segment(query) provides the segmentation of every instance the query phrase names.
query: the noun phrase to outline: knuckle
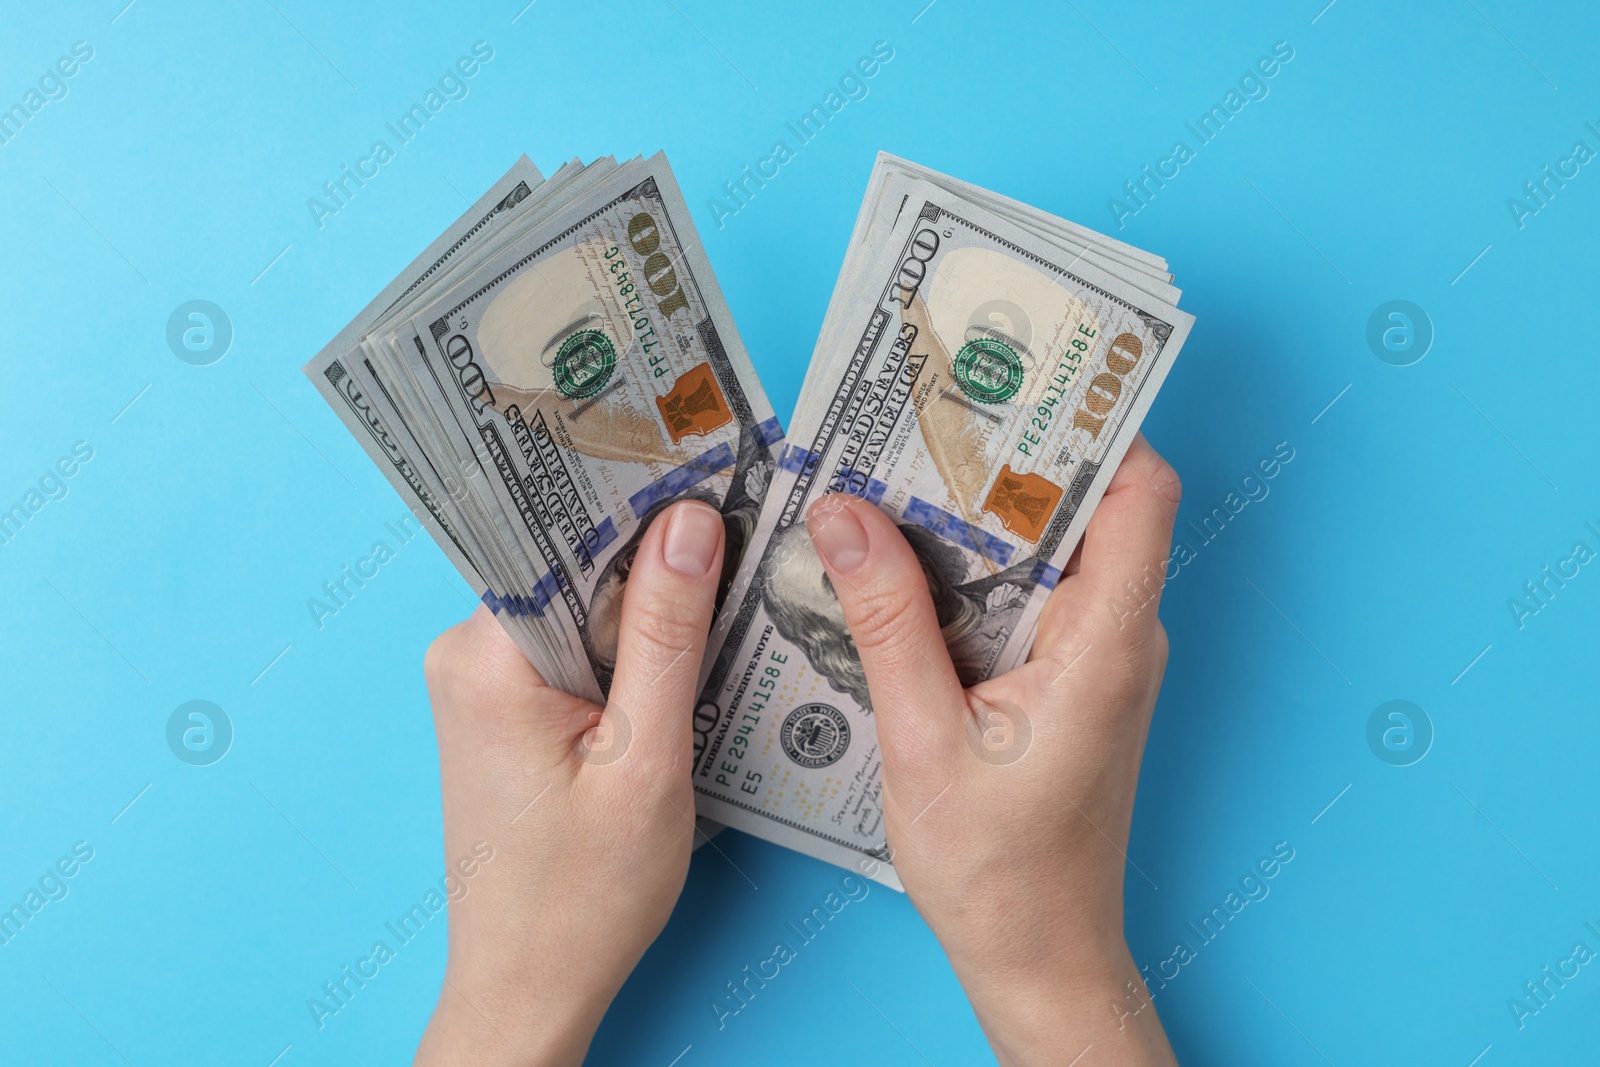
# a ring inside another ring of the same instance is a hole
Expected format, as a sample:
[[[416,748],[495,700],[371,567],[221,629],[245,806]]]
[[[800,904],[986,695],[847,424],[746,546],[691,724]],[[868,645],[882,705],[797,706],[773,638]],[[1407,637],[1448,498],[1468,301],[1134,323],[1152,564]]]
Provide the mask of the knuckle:
[[[465,624],[458,624],[443,632],[431,642],[424,655],[424,675],[430,687],[436,687],[445,684],[456,672],[462,659],[461,648],[463,640],[460,632]]]
[[[1158,676],[1163,674],[1169,658],[1170,646],[1169,636],[1164,626],[1157,620],[1151,640],[1151,647],[1154,671]]]
[[[1142,639],[1127,644],[1122,650],[1109,694],[1118,705],[1131,705],[1153,699],[1164,673],[1167,660],[1168,640],[1165,630],[1158,622]]]
[[[631,642],[631,671],[643,670],[647,679],[653,679],[652,686],[662,683],[665,675],[681,662],[690,662],[691,657],[686,654],[692,643],[690,639],[676,640],[677,635],[651,628],[641,627],[633,634]],[[698,668],[698,660],[693,660],[692,666]]]
[[[868,591],[855,602],[854,610],[847,612],[848,627],[858,650],[887,651],[898,647],[908,640],[918,607],[917,600],[911,592],[890,586]]]
[[[474,616],[446,630],[431,643],[424,656],[424,676],[430,691],[451,705],[475,706],[494,704],[503,697],[508,684],[508,675],[522,662],[520,653],[511,648],[511,657],[506,656],[508,642],[502,641],[496,631],[500,624],[493,619]]]
[[[1150,484],[1163,503],[1175,510],[1181,501],[1182,495],[1182,485],[1180,476],[1168,462],[1158,454],[1154,455],[1149,477]]]
[[[1092,637],[1077,620],[1069,620],[1063,632],[1057,635],[1053,644],[1045,653],[1044,658],[1051,675],[1053,685],[1065,684],[1072,680],[1070,677],[1088,655],[1093,645]]]
[[[633,638],[640,651],[653,661],[665,662],[681,654],[685,648],[693,644],[703,627],[699,611],[685,603],[677,602],[664,596],[641,597],[629,620]]]

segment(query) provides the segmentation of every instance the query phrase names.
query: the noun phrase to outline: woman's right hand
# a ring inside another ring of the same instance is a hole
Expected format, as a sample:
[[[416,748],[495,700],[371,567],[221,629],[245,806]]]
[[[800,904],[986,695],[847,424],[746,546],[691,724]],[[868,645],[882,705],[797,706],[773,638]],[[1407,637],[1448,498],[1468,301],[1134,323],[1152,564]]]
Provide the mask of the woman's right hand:
[[[1145,740],[1167,657],[1167,639],[1156,613],[1181,489],[1176,474],[1140,435],[1121,464],[1085,533],[1079,556],[1047,600],[1030,662],[970,689],[962,688],[945,647],[921,565],[894,523],[874,504],[837,494],[817,502],[807,517],[812,539],[833,583],[867,675],[884,762],[884,806],[891,857],[909,895],[944,947],[1002,1064],[1071,1064],[1092,1046],[1095,1064],[1174,1064],[1173,1054],[1126,946],[1123,930],[1123,882],[1134,797]]]

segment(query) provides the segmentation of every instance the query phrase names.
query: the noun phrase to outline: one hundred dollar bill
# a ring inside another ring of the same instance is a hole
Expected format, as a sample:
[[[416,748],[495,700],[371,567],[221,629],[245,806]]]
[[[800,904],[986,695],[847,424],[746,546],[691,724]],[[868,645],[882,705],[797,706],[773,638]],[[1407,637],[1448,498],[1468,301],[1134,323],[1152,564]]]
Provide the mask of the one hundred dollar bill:
[[[754,527],[781,432],[738,337],[665,161],[661,157],[623,166],[584,196],[518,237],[415,317],[390,351],[393,367],[419,385],[450,435],[467,443],[480,466],[483,490],[497,503],[534,571],[528,586],[486,593],[491,608],[531,616],[566,646],[569,690],[599,700],[610,686],[623,588],[642,533],[667,504],[690,496],[721,509],[730,538],[728,557],[737,560]]]
[[[669,503],[692,496],[719,508],[728,533],[727,580],[753,530],[783,435],[741,342],[665,157],[562,167],[547,183],[523,160],[308,366],[308,375],[550,684],[603,701],[615,662],[621,597],[635,551],[646,527]]]
[[[1170,289],[1163,261],[1044,214],[886,156],[880,156],[756,532],[715,625],[695,718],[697,806],[702,815],[897,886],[888,858],[882,812],[881,760],[864,672],[804,523],[807,507],[827,492],[848,492],[873,501],[894,517],[923,562],[945,640],[963,684],[971,685],[1025,660],[1043,605],[1191,327],[1192,318],[1158,295]]]
[[[545,180],[525,155],[481,198],[405,269],[304,368],[305,374],[480,597],[497,574],[478,533],[463,522],[458,490],[452,493],[453,473],[440,456],[430,454],[394,403],[391,385],[381,380],[359,345],[384,317],[404,307],[411,297],[448,273],[449,268],[503,225]],[[525,634],[511,632],[526,655],[532,651]]]

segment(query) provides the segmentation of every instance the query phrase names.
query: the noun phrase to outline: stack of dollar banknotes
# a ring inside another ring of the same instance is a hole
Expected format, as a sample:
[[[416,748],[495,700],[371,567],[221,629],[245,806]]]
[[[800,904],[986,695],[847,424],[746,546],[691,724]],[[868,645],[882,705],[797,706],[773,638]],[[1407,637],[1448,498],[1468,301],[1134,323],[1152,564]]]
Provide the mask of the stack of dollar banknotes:
[[[829,491],[860,495],[892,514],[923,561],[951,658],[968,686],[1026,660],[1042,607],[1190,329],[1163,259],[1088,229],[886,154],[878,157],[785,439],[739,335],[664,155],[566,164],[545,180],[525,156],[305,367],[309,377],[549,685],[603,702],[615,666],[620,607],[633,556],[648,525],[674,500],[702,499],[722,512],[728,539],[722,591],[695,707],[693,779],[702,829],[713,820],[898,886],[884,835],[880,754],[865,675],[804,523],[807,507]]]

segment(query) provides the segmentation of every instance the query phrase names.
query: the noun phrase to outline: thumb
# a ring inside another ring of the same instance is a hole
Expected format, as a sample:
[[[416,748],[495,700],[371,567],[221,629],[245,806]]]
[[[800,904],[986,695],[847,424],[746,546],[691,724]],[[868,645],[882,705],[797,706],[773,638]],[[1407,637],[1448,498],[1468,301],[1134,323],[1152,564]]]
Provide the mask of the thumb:
[[[886,759],[892,763],[917,753],[940,759],[959,745],[966,705],[964,692],[944,642],[921,562],[891,519],[873,504],[848,494],[829,494],[810,509],[806,526],[832,583],[866,675],[872,698],[872,707]]]
[[[690,500],[673,505],[655,520],[639,545],[626,585],[619,629],[617,662],[605,713],[622,741],[638,747],[655,767],[687,766],[691,755],[691,707],[712,616],[724,548],[724,530],[721,515],[706,503]]]

